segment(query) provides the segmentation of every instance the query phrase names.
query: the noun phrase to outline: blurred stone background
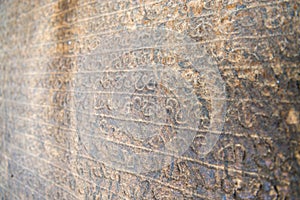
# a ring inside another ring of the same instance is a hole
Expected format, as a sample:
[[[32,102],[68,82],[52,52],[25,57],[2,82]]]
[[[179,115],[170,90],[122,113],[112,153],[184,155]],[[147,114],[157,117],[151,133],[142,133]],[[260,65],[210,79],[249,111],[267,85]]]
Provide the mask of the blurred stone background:
[[[181,1],[163,0],[155,1],[139,0],[87,1],[76,0],[54,1],[49,0],[9,1],[2,0],[0,4],[0,122],[0,199],[298,199],[300,195],[299,189],[300,155],[300,127],[299,123],[300,71],[299,32],[300,34],[299,2],[295,0],[207,0]],[[195,140],[187,152],[163,169],[143,174],[138,174],[113,169],[91,157],[82,149],[76,128],[75,114],[71,111],[74,106],[69,90],[74,87],[74,77],[81,59],[80,55],[88,53],[102,46],[97,41],[102,35],[124,29],[132,30],[138,27],[163,27],[191,37],[195,43],[205,45],[208,54],[215,59],[221,75],[226,84],[227,106],[224,129],[215,147],[205,158],[197,157],[197,147],[199,141]]]

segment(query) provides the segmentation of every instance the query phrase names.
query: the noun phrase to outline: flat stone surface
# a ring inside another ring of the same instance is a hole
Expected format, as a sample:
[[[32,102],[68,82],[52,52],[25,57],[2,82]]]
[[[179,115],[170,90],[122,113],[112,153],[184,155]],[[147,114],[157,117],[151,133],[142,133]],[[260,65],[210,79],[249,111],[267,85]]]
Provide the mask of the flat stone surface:
[[[295,199],[299,198],[300,155],[299,118],[300,102],[299,3],[294,0],[283,1],[251,0],[203,0],[183,1],[160,0],[66,1],[7,1],[0,1],[0,195],[1,199]]]

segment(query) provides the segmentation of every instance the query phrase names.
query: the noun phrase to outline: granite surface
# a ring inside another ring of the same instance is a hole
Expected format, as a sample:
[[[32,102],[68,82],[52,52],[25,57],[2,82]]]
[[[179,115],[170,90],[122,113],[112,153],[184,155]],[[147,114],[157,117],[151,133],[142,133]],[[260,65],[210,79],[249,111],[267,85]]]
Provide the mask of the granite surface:
[[[0,199],[205,199],[300,199],[300,157],[300,50],[300,34],[299,2],[295,0],[150,0],[106,0],[100,1],[66,0],[62,1],[46,0],[0,0]]]

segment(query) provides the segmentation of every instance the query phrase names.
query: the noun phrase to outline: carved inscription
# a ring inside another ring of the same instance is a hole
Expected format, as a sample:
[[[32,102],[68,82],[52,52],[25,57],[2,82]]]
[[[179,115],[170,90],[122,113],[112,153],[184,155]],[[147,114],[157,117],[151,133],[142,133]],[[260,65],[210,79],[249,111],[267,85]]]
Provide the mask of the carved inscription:
[[[133,0],[0,0],[0,199],[117,199],[296,199],[300,196],[299,183],[300,178],[299,123],[300,98],[299,81],[299,18],[300,4],[294,0],[145,0],[141,1]]]
[[[159,169],[171,163],[172,159],[183,154],[193,141],[198,132],[204,133],[204,142],[197,147],[197,153],[202,156],[208,154],[217,141],[224,122],[225,106],[226,99],[224,83],[212,59],[206,54],[205,49],[193,44],[189,38],[170,30],[163,29],[140,28],[135,30],[124,30],[104,37],[92,48],[96,49],[85,56],[84,61],[77,70],[81,72],[76,77],[75,100],[78,107],[76,115],[79,132],[82,143],[92,156],[114,168],[128,170],[140,173]],[[195,81],[201,82],[201,88],[195,88]],[[203,109],[211,111],[205,117]],[[203,99],[204,105],[198,100]]]

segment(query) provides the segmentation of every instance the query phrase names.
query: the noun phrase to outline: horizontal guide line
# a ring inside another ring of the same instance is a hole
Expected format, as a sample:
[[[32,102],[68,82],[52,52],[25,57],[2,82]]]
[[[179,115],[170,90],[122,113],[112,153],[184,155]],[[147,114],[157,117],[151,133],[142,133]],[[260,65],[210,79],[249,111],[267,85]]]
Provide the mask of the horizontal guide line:
[[[44,71],[36,72],[30,71],[32,72],[25,71],[24,74],[19,73],[19,74],[15,74],[15,77],[18,77],[18,79],[20,78],[16,75],[19,75],[20,77],[27,76],[33,75],[31,76],[38,75],[40,76],[45,75],[58,75],[75,74],[79,74],[100,73],[107,72],[103,70],[97,70],[91,71],[93,70],[89,71]],[[261,65],[257,65],[251,66],[248,64],[243,64],[245,65],[233,66],[225,66],[227,65],[217,67],[221,70],[230,70],[234,69],[249,70],[255,70],[259,69],[272,68]],[[298,66],[294,63],[287,62],[286,65],[287,66],[280,66],[283,68],[298,68]],[[106,70],[109,72],[124,72],[122,71],[126,72],[128,71],[125,69],[123,69],[118,70]],[[270,61],[264,61],[264,63],[273,64],[277,63],[276,62]],[[68,70],[72,70],[70,69],[65,69]],[[291,65],[295,64],[294,65],[294,66]],[[128,70],[129,72],[130,70],[130,69]],[[184,69],[181,70],[184,71]]]
[[[248,135],[238,134],[230,132],[226,132],[222,131],[221,134],[230,135],[237,137],[248,137],[248,136],[253,138],[257,138],[267,140],[272,140],[275,139],[271,137],[261,136],[256,134]],[[17,104],[33,106],[41,107],[58,108],[58,109],[61,107],[58,107],[50,105],[31,104],[22,102],[14,101],[12,101],[12,102]],[[208,130],[204,130],[198,129],[198,132],[206,133],[210,131]],[[73,112],[75,111],[69,110],[67,110]],[[280,140],[284,138],[278,138]],[[42,122],[47,124],[47,123],[42,121]],[[76,131],[75,129],[72,131]],[[10,115],[13,116],[15,115]],[[24,116],[23,118],[25,118]],[[51,123],[50,125],[52,125]]]
[[[67,37],[64,39],[57,40],[53,41],[50,41],[42,43],[34,43],[31,47],[48,45],[50,44],[65,43],[71,41],[87,38],[97,36],[105,35],[109,33],[116,33],[124,30],[115,29],[115,31],[114,28],[118,28],[119,25],[115,25],[117,26],[110,26],[109,29],[110,31],[105,31],[108,29],[102,29],[96,33],[84,34],[83,34],[79,36]],[[198,18],[211,16],[217,14],[215,13],[208,13],[210,14],[205,14],[200,16],[194,17],[187,17],[179,19],[176,18],[172,19],[164,20],[153,23],[151,24],[158,24],[165,23],[173,21],[183,21],[188,20],[192,18]],[[111,31],[112,29],[113,31]],[[43,33],[42,31],[41,33]],[[17,48],[16,46],[15,48]]]
[[[143,94],[128,92],[107,91],[88,90],[82,91],[84,90],[63,90],[57,89],[39,88],[31,88],[29,87],[26,89],[31,90],[43,90],[55,92],[69,93],[74,94],[78,93],[81,94],[112,94],[129,95],[133,96],[152,97],[173,97],[170,95],[157,95],[147,94]],[[211,97],[209,98],[205,97],[201,97],[201,99],[208,100],[221,100],[225,101],[228,99],[224,98],[217,98]],[[186,96],[185,96],[173,95],[178,98],[183,97],[188,97]]]
[[[0,189],[1,188],[6,191],[12,196],[16,199],[20,200],[18,199],[21,199],[15,194],[11,192],[12,191],[7,188],[3,186],[5,185],[2,185],[0,181]],[[2,198],[1,194],[0,192],[0,195]]]
[[[19,179],[15,176],[9,180],[7,179],[9,181],[14,181],[18,182],[18,183],[26,188],[28,188],[32,192],[38,195],[39,196],[39,200],[43,195],[41,193],[33,188],[30,187],[24,183]],[[5,155],[3,156],[7,157],[5,158],[11,160],[12,162],[12,159]],[[19,164],[18,164],[19,166],[21,165]]]
[[[208,168],[218,169],[222,170],[226,170],[242,174],[245,174],[256,177],[264,177],[264,176],[255,172],[251,172],[232,168],[228,169],[225,169],[225,166],[221,166],[213,164],[191,158],[183,156],[181,156],[171,155],[173,156],[177,159],[184,160],[196,163]],[[58,126],[57,125],[45,122],[42,122],[35,119],[30,119],[17,116],[15,116],[19,119],[25,120],[34,123],[38,124],[39,123],[55,127],[60,129],[77,133],[77,130],[76,130],[72,128],[65,128]],[[84,156],[90,159],[94,159],[90,157]],[[84,135],[88,135],[86,134],[81,134]],[[100,162],[96,160],[95,160],[95,161]],[[126,143],[122,144],[125,145],[125,144]],[[148,150],[151,151],[151,149]],[[63,148],[62,146],[61,148]],[[104,162],[103,164],[105,164]]]
[[[35,7],[30,10],[31,11],[26,12],[22,12],[22,13],[18,15],[14,15],[14,18],[11,18],[5,21],[6,23],[7,26],[9,24],[7,23],[13,22],[11,23],[16,23],[13,21],[15,21],[22,16],[27,15],[28,15],[33,12],[33,11],[38,10],[38,11],[48,7],[52,6],[57,3],[59,2],[57,1],[53,1],[55,2],[51,2],[47,4],[43,5],[39,7]],[[32,22],[28,23],[28,25],[34,24],[35,22],[30,23]],[[3,6],[4,9],[6,7],[7,9],[7,6]],[[10,6],[12,6],[11,4]]]
[[[72,72],[74,71],[66,72],[50,72],[34,73],[36,72],[30,73],[24,73],[25,76],[38,75],[56,75],[63,74],[61,75],[68,74],[79,74],[102,73],[109,73],[126,72],[152,72],[153,70],[154,69],[149,67],[159,66],[162,67],[164,66],[160,64],[157,65],[153,64],[149,64],[148,66],[147,64],[148,70],[147,68],[141,69],[118,69],[114,70],[112,69],[104,70],[86,71],[82,71]],[[156,69],[156,71],[169,71],[171,70],[166,68],[164,69]]]
[[[139,177],[145,179],[149,179],[160,184],[169,188],[172,189],[185,193],[199,197],[202,197],[203,199],[202,195],[195,193],[194,193],[191,191],[187,191],[176,186],[170,185],[172,184],[165,183],[157,179],[142,175],[134,173],[129,171],[123,170],[115,170],[124,173],[134,175],[132,176]],[[264,177],[254,172],[249,172],[235,169],[231,168],[225,169],[225,166],[217,166],[220,168],[215,168],[219,170],[224,170],[236,172],[243,174],[245,174],[256,177]],[[102,162],[86,156],[78,154],[80,157],[91,160],[98,163],[102,163],[102,164],[106,165],[106,164]],[[48,162],[47,160],[40,158],[28,152],[24,152],[26,151],[23,152],[29,155],[43,160],[46,162]],[[52,165],[53,164],[50,162],[48,163]],[[22,152],[24,151],[19,148]],[[53,165],[54,167],[58,167],[54,165]],[[67,171],[69,170],[64,169]],[[213,164],[208,164],[211,165]],[[16,148],[18,148],[17,146]],[[72,173],[71,171],[70,173]],[[73,175],[75,175],[74,173]],[[90,182],[89,180],[88,182]]]
[[[267,38],[284,36],[295,35],[294,31],[291,33],[278,34],[262,35],[258,37],[256,36],[243,36],[232,38],[225,38],[221,37],[218,39],[208,40],[191,43],[184,43],[176,45],[168,46],[171,47],[180,47],[183,45],[190,46],[202,44],[208,44],[215,43],[223,41],[232,41],[244,39],[253,40],[258,40]],[[51,55],[50,59],[61,58],[70,58],[83,57],[89,55],[101,55],[118,52],[123,52],[121,51],[106,51],[108,52],[91,53],[87,53],[81,54],[77,53],[73,54],[61,54],[58,56],[54,55],[56,54]],[[148,48],[144,47],[132,49],[123,49],[123,51],[125,50],[129,51],[147,49],[151,49],[161,47],[167,47],[165,46],[149,46]],[[39,60],[44,56],[40,55],[39,55],[34,57],[23,59],[22,60],[22,61],[38,59]],[[49,59],[49,55],[46,57],[43,58],[45,58]],[[1,52],[3,52],[8,53],[5,50]],[[25,51],[25,50],[23,50],[19,52]],[[26,50],[28,52],[28,49]]]
[[[55,182],[50,179],[47,178],[38,173],[36,173],[30,169],[26,166],[16,162],[11,158],[7,155],[4,155],[5,157],[14,163],[18,166],[32,173],[32,174],[36,174],[38,176],[42,179],[55,185],[55,187],[59,188],[64,191],[71,195],[72,196],[76,199],[78,199],[74,194],[63,187],[64,186],[59,185]],[[15,148],[13,149],[18,149],[19,151],[28,155],[33,155],[28,153],[28,152],[12,143],[8,143],[10,144],[9,147],[10,149]],[[37,158],[39,158],[38,156]]]
[[[272,137],[262,136],[255,134],[248,135],[235,133],[231,132],[222,132],[221,134],[230,136],[239,137],[246,137],[244,138],[250,137],[256,139],[268,140],[270,141],[274,139]],[[77,132],[77,130],[73,128],[62,127],[56,124],[54,124],[44,121],[38,119],[34,119],[32,120],[36,120],[37,123],[40,123],[51,126],[64,130],[73,132]],[[26,120],[32,122],[31,118],[29,118],[17,116],[18,119],[21,119]],[[211,131],[208,130],[200,130],[200,128],[198,132],[206,133]],[[92,136],[94,135],[88,134],[82,134],[88,136]],[[279,140],[285,139],[283,138],[276,138]],[[13,115],[8,115],[11,116]],[[16,117],[15,115],[14,117]]]
[[[186,127],[176,126],[171,124],[154,122],[150,121],[141,120],[135,119],[122,118],[110,115],[100,114],[95,114],[97,113],[92,114],[87,112],[78,111],[71,109],[66,108],[63,110],[68,111],[75,113],[79,113],[90,116],[92,115],[95,116],[100,116],[105,118],[118,120],[122,121],[137,122],[146,124],[150,124],[160,126],[166,126],[171,127],[177,129],[193,131],[197,132],[206,133],[210,133],[218,135],[221,135],[222,133],[222,131],[212,131],[208,130],[196,129],[190,127]]]
[[[45,45],[53,43],[62,42],[67,42],[71,40],[76,40],[74,39],[89,37],[93,36],[98,35],[102,35],[103,33],[104,32],[100,32],[100,34],[99,33],[87,35],[78,37],[78,36],[71,38],[70,38],[63,40],[58,40],[54,42],[43,43],[32,45],[33,47],[36,46]],[[187,17],[183,19],[179,19],[182,21],[192,18],[199,18],[212,15],[216,15],[216,13],[204,14],[203,16],[191,17]],[[166,22],[178,20],[178,19],[173,18],[175,19],[169,19],[167,20],[154,23],[152,24],[155,24],[166,23]],[[269,3],[265,4],[268,6],[269,5],[276,5],[282,3],[282,1],[278,2],[272,3],[271,4]],[[251,8],[246,8],[242,9],[233,11],[231,12],[238,12],[238,11],[250,9]],[[10,48],[11,51],[14,51],[15,48],[19,48],[17,46],[14,48]],[[254,8],[258,7],[256,6],[252,7]],[[43,34],[46,31],[42,31]],[[28,48],[29,47],[25,48],[28,49]],[[112,26],[111,28],[113,28]]]
[[[50,161],[43,158],[41,158],[31,153],[26,150],[19,147],[12,143],[10,143],[10,146],[14,148],[19,150],[20,152],[25,153],[25,154],[40,160],[44,162],[49,164],[54,167],[69,173],[73,175],[86,182],[89,182],[90,184],[94,184],[103,189],[106,191],[110,192],[120,197],[119,195],[105,187],[102,186],[93,181],[86,179],[75,173],[74,173],[66,168],[61,168],[63,167],[58,166]],[[63,185],[59,185],[55,182],[50,179],[46,179],[48,178],[42,176],[39,174],[38,174],[39,176],[47,181],[54,183],[56,187],[60,188],[61,189],[69,194],[75,198],[78,199],[72,191],[68,191],[70,190],[64,188]],[[26,167],[22,165],[20,165],[13,161],[13,162],[34,174],[33,172]],[[51,146],[53,146],[52,143]],[[122,198],[125,199],[127,198]]]
[[[238,11],[246,10],[259,7],[268,6],[276,5],[285,2],[283,1],[280,1],[276,2],[268,3],[264,4],[251,6],[250,7],[237,10],[230,11],[229,14],[231,14],[235,12],[240,12]],[[151,24],[156,24],[165,23],[170,21],[174,21],[178,19],[173,18],[175,19],[169,19],[167,20],[154,23]],[[207,16],[207,14],[202,15],[204,16],[191,17],[187,17],[183,19],[180,19],[181,21],[186,20],[192,18],[200,18],[206,16]],[[58,28],[68,27],[73,25],[77,23],[79,22],[77,22],[67,25],[61,26]],[[66,41],[72,40],[71,37],[70,39],[62,40],[60,41],[68,42]],[[216,15],[216,13],[212,13],[214,14],[208,14],[209,17],[211,15]],[[90,18],[85,18],[84,21],[88,21],[89,19]],[[152,2],[148,5],[154,4],[157,4],[154,2]],[[74,37],[73,39],[82,38],[80,37]],[[46,31],[44,30],[40,32],[43,33]],[[158,3],[161,2],[160,0]],[[98,35],[98,34],[99,33],[95,34]],[[147,5],[149,4],[145,4]],[[95,18],[97,18],[96,16]],[[78,21],[80,22],[82,21]],[[89,35],[88,37],[90,37]]]
[[[101,17],[113,15],[117,13],[123,13],[124,11],[128,11],[136,9],[142,7],[146,6],[150,6],[154,4],[160,3],[162,1],[155,1],[157,2],[152,2],[148,4],[141,5],[133,7],[128,9],[106,13],[98,15],[99,16],[85,18],[80,20],[76,20],[75,22],[64,25],[56,26],[49,30],[50,29],[43,30],[38,32],[38,33],[45,34],[46,31],[50,31],[46,33],[50,35],[56,34],[54,33],[57,32],[57,29],[62,28],[68,28],[75,25],[76,24],[84,22],[95,19],[95,18],[99,18]],[[34,46],[36,45],[32,45],[30,46]],[[78,37],[73,37],[76,38]],[[115,27],[117,27],[116,25]]]
[[[185,191],[185,190],[178,187],[174,186],[170,184],[165,183],[158,180],[150,177],[137,174],[123,170],[115,170],[124,173],[134,175],[132,176],[139,177],[145,179],[149,179],[160,184],[169,188],[172,189],[185,193],[188,192],[188,193],[199,197],[203,197],[202,195],[189,191]],[[45,159],[38,157],[37,156],[26,151],[25,150],[18,147],[11,143],[11,146],[28,155],[43,161],[50,164],[51,165],[62,170],[67,171],[75,176],[78,176],[80,179],[80,176],[66,169],[63,169],[55,165],[49,161]],[[100,162],[96,160],[90,158],[86,158],[96,162],[101,163],[105,165],[105,163]],[[88,180],[84,179],[87,183],[88,182],[92,184],[95,184],[93,181]],[[122,197],[121,196],[112,191],[107,189],[107,191],[108,191],[115,194],[120,197]],[[100,185],[96,184],[96,185],[100,187],[101,187]],[[122,196],[123,199],[127,199],[126,198]],[[83,155],[82,157],[84,157]],[[82,177],[81,179],[83,179]],[[123,183],[122,185],[124,185]],[[104,189],[103,187],[102,189]]]
[[[90,5],[94,3],[100,3],[96,1],[91,1],[89,2],[84,2],[84,3],[79,5],[77,4],[74,6],[64,10],[58,12],[54,12],[53,14],[48,16],[50,20],[51,19],[54,18],[54,17],[62,15],[74,9],[80,9]],[[42,6],[37,8],[34,8],[30,11],[26,13],[22,13],[18,16],[15,17],[17,18],[12,18],[6,21],[7,22],[16,21],[19,17],[20,19],[20,15],[27,15],[34,10],[38,10],[39,11],[43,9],[43,8],[50,7],[53,3],[53,5],[60,2],[56,1]],[[96,17],[106,16],[111,14],[111,15],[116,13],[125,11],[142,7],[143,5],[139,6],[132,7],[124,10],[113,11],[115,12],[102,13],[98,15],[94,16],[94,17],[98,18]],[[74,22],[76,23],[69,24],[62,26],[56,27],[59,28],[68,27],[73,25],[76,24],[77,21],[82,22],[78,20]],[[45,23],[45,21],[35,21],[27,24],[27,26],[33,25],[36,23],[41,23],[41,22]],[[160,1],[155,1],[145,5],[151,5],[162,2]],[[87,21],[91,18],[89,17],[85,18],[82,18],[82,20]],[[116,1],[116,3],[119,3],[123,1],[121,1]],[[60,10],[59,8],[55,8],[53,9]],[[104,2],[103,4],[99,4],[101,5],[105,5]],[[75,14],[77,11],[79,10],[75,10]]]

